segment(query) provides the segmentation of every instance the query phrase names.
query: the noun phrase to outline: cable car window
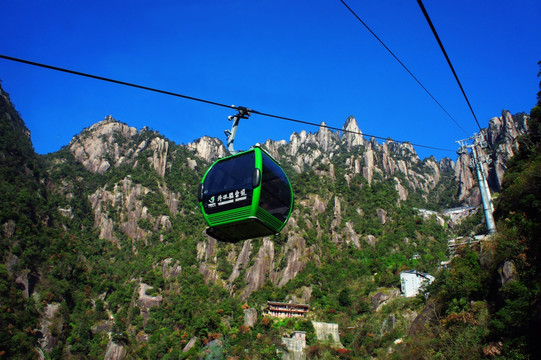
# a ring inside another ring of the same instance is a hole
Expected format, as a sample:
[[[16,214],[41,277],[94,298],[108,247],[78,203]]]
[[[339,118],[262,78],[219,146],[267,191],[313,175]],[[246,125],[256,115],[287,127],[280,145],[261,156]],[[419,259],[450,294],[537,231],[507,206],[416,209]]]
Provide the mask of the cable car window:
[[[233,157],[229,159],[215,163],[209,171],[204,182],[204,191],[202,201],[204,208],[207,213],[214,213],[244,206],[251,204],[253,188],[252,183],[253,172],[255,167],[255,161],[254,152],[249,152],[242,155]]]
[[[263,153],[262,160],[263,160],[262,183],[260,201],[260,206],[281,221],[285,221],[290,211],[291,199],[291,192],[288,180],[282,169],[271,159]]]

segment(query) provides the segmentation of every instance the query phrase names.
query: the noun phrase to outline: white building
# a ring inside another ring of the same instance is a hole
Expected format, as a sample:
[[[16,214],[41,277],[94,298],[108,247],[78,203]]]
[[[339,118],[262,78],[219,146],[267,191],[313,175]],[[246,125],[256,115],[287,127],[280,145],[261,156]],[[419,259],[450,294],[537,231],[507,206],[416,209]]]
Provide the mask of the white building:
[[[401,290],[402,294],[406,297],[413,297],[417,295],[422,287],[427,285],[433,282],[435,278],[428,274],[419,272],[415,270],[408,270],[400,273],[401,286]]]

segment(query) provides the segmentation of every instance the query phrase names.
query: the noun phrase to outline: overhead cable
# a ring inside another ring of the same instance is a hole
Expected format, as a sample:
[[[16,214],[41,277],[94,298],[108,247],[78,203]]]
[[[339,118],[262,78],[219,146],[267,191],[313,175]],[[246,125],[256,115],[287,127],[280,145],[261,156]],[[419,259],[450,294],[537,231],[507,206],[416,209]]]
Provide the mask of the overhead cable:
[[[451,62],[443,45],[433,24],[421,0],[417,0],[418,3],[432,31],[441,49],[456,80],[468,105],[478,127],[481,131],[481,127],[476,116],[468,98],[459,79]]]
[[[18,62],[49,69],[81,76],[99,80],[127,86],[164,94],[183,98],[213,105],[225,107],[230,108],[235,108],[235,107],[211,101],[193,97],[171,92],[149,87],[126,82],[104,77],[81,72],[58,67],[35,62],[18,58],[8,56],[0,54],[0,58],[13,61]]]
[[[407,67],[391,50],[372,30],[354,11],[350,8],[344,0],[340,0],[343,5],[354,15],[357,19],[381,44],[395,59],[411,76],[424,90],[433,100],[448,116],[455,124],[458,127],[468,136],[468,133],[438,101],[430,92]]]
[[[13,57],[0,54],[0,58],[12,61],[62,72],[108,82],[163,94],[200,102],[208,104],[237,110],[247,109],[247,108],[242,106],[228,105],[217,102],[158,89],[150,87],[127,82],[81,72],[44,64],[36,62]],[[272,114],[261,112],[256,110],[248,109],[252,113],[267,117],[319,127],[340,131],[344,133],[350,133],[385,140],[390,140],[399,143],[409,143],[414,146],[440,151],[455,152],[452,150],[412,143],[408,141],[395,140],[379,136],[367,134],[360,132],[324,125]]]

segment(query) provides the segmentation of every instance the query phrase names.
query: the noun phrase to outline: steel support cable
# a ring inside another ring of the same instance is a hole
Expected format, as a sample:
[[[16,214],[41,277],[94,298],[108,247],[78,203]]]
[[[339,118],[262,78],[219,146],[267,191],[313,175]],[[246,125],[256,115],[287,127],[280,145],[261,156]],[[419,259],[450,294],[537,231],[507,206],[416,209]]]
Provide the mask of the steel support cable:
[[[433,24],[421,0],[417,0],[418,3],[432,31],[442,51],[453,74],[458,84],[465,99],[479,129],[481,131],[481,127],[472,107],[463,87],[451,62],[443,45]]]
[[[389,138],[373,135],[363,133],[315,123],[266,113],[246,108],[241,106],[229,105],[217,102],[167,91],[127,82],[104,77],[81,72],[58,67],[31,61],[0,54],[0,58],[12,61],[62,72],[94,79],[140,89],[150,91],[182,98],[231,109],[248,111],[252,113],[267,117],[319,127],[329,128],[328,129],[341,131],[345,133],[349,133],[386,140],[389,140]],[[399,143],[409,143],[414,146],[440,151],[455,152],[452,150],[412,143],[408,141],[390,140]]]
[[[458,127],[467,135],[469,134],[450,114],[438,101],[430,92],[406,66],[390,49],[371,29],[347,4],[344,0],[340,0],[343,5],[354,15],[357,19],[380,43],[395,59],[411,76],[422,88],[429,96],[447,115],[455,124]]]
[[[211,101],[193,97],[171,92],[149,87],[126,82],[104,77],[81,72],[58,67],[35,62],[31,61],[8,56],[0,54],[0,58],[13,61],[35,66],[49,69],[67,73],[90,78],[113,83],[127,86],[155,92],[178,97],[201,102],[213,105],[229,108],[236,108],[236,107],[223,104]]]

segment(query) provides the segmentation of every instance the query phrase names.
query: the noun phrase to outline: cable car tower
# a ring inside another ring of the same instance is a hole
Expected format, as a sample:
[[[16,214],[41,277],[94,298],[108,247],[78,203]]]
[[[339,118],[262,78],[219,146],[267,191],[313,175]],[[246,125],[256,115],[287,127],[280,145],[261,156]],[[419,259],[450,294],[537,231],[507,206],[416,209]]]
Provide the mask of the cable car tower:
[[[216,160],[206,172],[199,186],[198,198],[201,211],[209,227],[206,231],[208,235],[220,241],[233,242],[276,234],[280,232],[290,217],[293,206],[293,193],[290,181],[278,162],[268,153],[257,145],[246,151],[236,152],[233,147],[236,133],[240,120],[249,118],[251,110],[244,107],[234,107],[239,113],[228,117],[233,123],[231,130],[225,130],[228,149],[232,155],[227,157]]]
[[[460,146],[457,152],[458,155],[469,154],[468,149],[471,149],[471,161],[470,168],[475,171],[478,180],[478,184],[480,191],[485,218],[488,234],[493,234],[496,230],[493,214],[494,209],[489,187],[483,169],[483,163],[491,164],[493,160],[486,156],[480,154],[479,149],[483,149],[487,148],[487,143],[482,134],[476,134],[472,137],[465,139],[456,141]]]

